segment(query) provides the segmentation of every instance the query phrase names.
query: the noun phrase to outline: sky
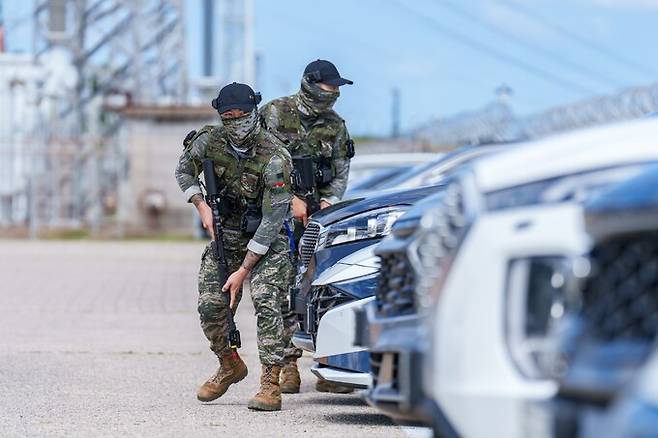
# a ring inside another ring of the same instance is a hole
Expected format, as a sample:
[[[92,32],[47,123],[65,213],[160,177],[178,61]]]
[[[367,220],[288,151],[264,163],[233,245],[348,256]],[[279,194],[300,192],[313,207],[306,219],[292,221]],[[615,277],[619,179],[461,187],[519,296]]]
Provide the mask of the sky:
[[[392,89],[400,89],[402,130],[408,130],[434,119],[480,108],[495,100],[495,90],[504,83],[512,89],[511,107],[519,116],[632,86],[655,83],[658,77],[658,60],[655,43],[658,38],[658,0],[348,0],[334,0],[330,3],[295,0],[255,0],[255,46],[263,61],[258,85],[265,101],[298,90],[301,73],[308,62],[318,58],[328,59],[335,63],[343,76],[355,81],[355,85],[342,87],[336,109],[346,120],[351,132],[357,135],[385,135],[390,132],[392,119]],[[200,31],[201,27],[200,0],[185,0],[189,70],[192,77],[199,76],[201,61]],[[5,18],[10,27],[29,11],[30,3],[18,0],[2,0]],[[21,25],[9,37],[9,49],[29,48],[29,25]]]

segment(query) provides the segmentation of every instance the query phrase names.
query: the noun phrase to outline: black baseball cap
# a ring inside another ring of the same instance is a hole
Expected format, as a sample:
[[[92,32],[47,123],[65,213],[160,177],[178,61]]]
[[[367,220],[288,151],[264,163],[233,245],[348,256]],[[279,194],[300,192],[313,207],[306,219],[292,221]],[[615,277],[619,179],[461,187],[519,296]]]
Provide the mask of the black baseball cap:
[[[304,76],[311,82],[319,82],[335,86],[341,86],[347,84],[352,85],[353,81],[341,77],[337,69],[334,64],[326,60],[321,60],[319,59],[312,62],[307,65],[304,71]]]
[[[261,97],[260,93],[255,93],[251,87],[245,84],[234,82],[223,87],[220,91],[217,98],[212,100],[212,107],[216,109],[220,114],[233,109],[238,109],[247,112],[253,111],[261,101]]]

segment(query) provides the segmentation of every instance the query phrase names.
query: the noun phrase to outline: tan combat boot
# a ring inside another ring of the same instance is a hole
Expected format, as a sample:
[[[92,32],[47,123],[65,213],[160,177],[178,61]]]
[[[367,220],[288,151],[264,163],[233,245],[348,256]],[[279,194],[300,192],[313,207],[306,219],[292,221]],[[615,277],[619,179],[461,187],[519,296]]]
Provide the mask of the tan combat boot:
[[[199,389],[197,393],[198,400],[205,402],[212,401],[220,397],[226,392],[230,385],[238,382],[244,379],[248,373],[247,366],[236,353],[225,355],[219,358],[220,366],[215,374],[206,381]]]
[[[261,384],[259,392],[249,401],[248,406],[249,409],[264,411],[273,411],[281,409],[281,392],[279,382],[281,367],[279,366],[270,366],[262,365],[260,384]]]
[[[320,392],[329,393],[346,394],[351,393],[355,390],[353,388],[328,381],[324,379],[318,379],[315,386],[316,391]]]
[[[281,373],[280,383],[281,393],[291,394],[300,392],[300,387],[301,381],[300,376],[297,365],[296,359],[294,359],[284,364]]]

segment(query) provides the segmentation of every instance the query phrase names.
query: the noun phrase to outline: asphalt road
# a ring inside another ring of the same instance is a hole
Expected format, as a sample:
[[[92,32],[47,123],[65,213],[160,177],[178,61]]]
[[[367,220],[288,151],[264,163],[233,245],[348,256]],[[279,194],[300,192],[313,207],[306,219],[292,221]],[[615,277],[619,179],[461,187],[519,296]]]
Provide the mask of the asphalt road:
[[[366,405],[357,395],[320,394],[313,391],[314,378],[309,369],[313,362],[307,355],[302,360],[302,394],[284,395],[282,412],[258,413],[246,409],[247,400],[256,392],[259,368],[256,346],[254,310],[248,297],[243,298],[237,318],[243,337],[242,355],[249,366],[250,375],[216,402],[203,404],[195,400],[196,387],[215,371],[216,362],[199,327],[196,311],[196,274],[203,243],[168,243],[40,242],[0,241],[0,435],[4,437],[83,436],[184,437],[199,436],[281,437],[296,436],[388,437],[405,436],[406,432]]]

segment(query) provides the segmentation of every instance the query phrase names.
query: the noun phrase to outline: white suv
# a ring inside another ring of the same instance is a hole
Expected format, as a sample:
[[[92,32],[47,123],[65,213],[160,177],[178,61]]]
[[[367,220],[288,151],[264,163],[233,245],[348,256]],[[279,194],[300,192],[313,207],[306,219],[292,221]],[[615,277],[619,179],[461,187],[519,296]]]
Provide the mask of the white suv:
[[[562,297],[568,270],[586,276],[587,264],[569,263],[588,250],[589,242],[583,226],[581,202],[599,190],[640,173],[648,164],[658,162],[658,119],[645,120],[581,131],[549,138],[479,161],[456,178],[449,202],[424,216],[425,232],[418,245],[418,265],[432,281],[417,289],[417,301],[424,318],[429,349],[423,356],[422,382],[411,382],[413,388],[423,388],[430,417],[447,421],[434,421],[437,434],[455,433],[471,437],[504,436],[509,437],[537,436],[545,422],[535,402],[549,399],[556,393],[556,384],[546,376],[552,375],[547,333],[564,312]],[[455,208],[461,223],[454,228]]]

